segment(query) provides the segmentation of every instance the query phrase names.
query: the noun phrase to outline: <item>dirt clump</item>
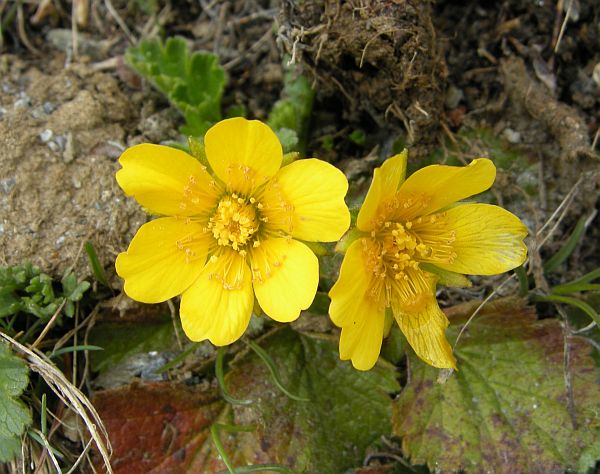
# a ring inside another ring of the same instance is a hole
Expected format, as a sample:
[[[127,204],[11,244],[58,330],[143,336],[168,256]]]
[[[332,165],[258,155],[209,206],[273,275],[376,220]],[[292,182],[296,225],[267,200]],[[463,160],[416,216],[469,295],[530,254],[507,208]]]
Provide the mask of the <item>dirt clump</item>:
[[[312,0],[304,2],[284,3],[283,14],[283,35],[286,47],[293,60],[301,61],[318,81],[318,91],[327,94],[341,94],[345,99],[344,118],[353,121],[360,120],[359,112],[365,112],[381,127],[387,122],[393,126],[402,127],[406,130],[408,144],[412,146],[413,155],[424,152],[437,141],[439,125],[444,103],[445,82],[447,73],[444,58],[440,56],[432,23],[430,3],[412,0],[400,2],[391,1],[365,2],[358,7],[349,2]]]
[[[0,265],[14,265],[29,261],[58,276],[72,265],[81,277],[90,274],[86,257],[80,253],[83,243],[90,239],[99,253],[100,261],[111,274],[116,253],[124,249],[134,232],[147,218],[132,200],[126,199],[113,177],[118,167],[117,159],[125,147],[126,134],[135,122],[132,107],[113,77],[96,71],[85,65],[72,65],[64,69],[59,56],[54,62],[45,62],[43,72],[13,56],[0,56],[0,141],[3,145],[3,152],[0,156]]]

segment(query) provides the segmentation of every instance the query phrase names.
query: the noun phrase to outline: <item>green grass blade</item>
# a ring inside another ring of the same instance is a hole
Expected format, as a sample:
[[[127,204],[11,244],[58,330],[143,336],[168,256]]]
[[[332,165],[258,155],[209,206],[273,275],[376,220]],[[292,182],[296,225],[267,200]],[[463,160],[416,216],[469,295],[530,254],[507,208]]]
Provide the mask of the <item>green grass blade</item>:
[[[248,405],[253,403],[253,400],[241,399],[237,399],[231,395],[229,393],[226,387],[224,376],[224,370],[223,368],[225,351],[223,347],[219,347],[217,351],[217,355],[215,365],[215,373],[221,392],[222,397],[229,403],[233,405]]]
[[[235,467],[235,474],[243,474],[255,472],[276,472],[284,474],[295,474],[295,472],[286,466],[277,464],[257,464],[253,465],[240,467]],[[229,471],[220,471],[216,474],[225,474]]]
[[[574,230],[567,241],[559,251],[544,264],[544,272],[549,273],[556,269],[561,264],[571,255],[585,232],[587,217],[581,217],[578,222]]]
[[[220,436],[221,429],[230,432],[249,432],[254,431],[254,427],[250,426],[242,426],[214,423],[210,429],[211,437],[216,449],[227,468],[228,472],[231,474],[236,474],[237,472],[227,454],[221,441]]]
[[[306,402],[310,401],[309,399],[295,395],[288,391],[283,385],[280,378],[277,370],[273,361],[266,351],[253,341],[249,341],[248,344],[265,364],[269,370],[271,374],[274,383],[285,395],[294,400],[302,402]]]
[[[567,304],[574,307],[579,309],[588,315],[594,321],[600,326],[600,316],[594,309],[594,308],[587,303],[577,298],[566,296],[557,295],[551,294],[553,295],[536,296],[532,299],[535,301]]]
[[[41,418],[40,422],[41,430],[45,437],[47,434],[47,404],[46,393],[42,393],[41,404],[41,408],[40,412]]]
[[[70,346],[61,348],[53,352],[48,356],[51,358],[56,357],[63,354],[71,352],[83,351],[87,350],[91,351],[104,350],[102,347],[93,345],[79,345],[77,346]]]
[[[87,241],[84,246],[85,251],[88,257],[89,263],[93,273],[96,279],[106,287],[110,287],[104,269],[100,263],[97,254],[93,245],[90,241]]]
[[[600,291],[600,284],[582,283],[578,284],[570,283],[565,283],[567,284],[558,285],[552,288],[552,294],[562,295],[581,292],[588,291]]]
[[[514,271],[517,276],[519,283],[519,295],[523,297],[527,295],[529,291],[529,284],[528,277],[526,271],[522,265],[515,268]]]
[[[186,349],[180,354],[167,363],[162,366],[154,371],[155,374],[160,374],[169,370],[175,367],[187,357],[191,353],[200,346],[201,342],[194,342]]]

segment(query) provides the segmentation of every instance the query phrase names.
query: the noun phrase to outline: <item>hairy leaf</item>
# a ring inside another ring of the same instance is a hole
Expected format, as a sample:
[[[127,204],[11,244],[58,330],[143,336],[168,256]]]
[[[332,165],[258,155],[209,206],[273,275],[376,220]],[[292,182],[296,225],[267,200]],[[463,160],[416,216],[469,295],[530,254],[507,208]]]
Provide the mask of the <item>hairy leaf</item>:
[[[184,116],[186,123],[181,130],[184,134],[199,137],[203,136],[207,129],[221,118],[221,100],[226,82],[225,70],[218,64],[218,59],[215,55],[205,52],[190,53],[184,39],[179,37],[170,38],[163,44],[157,39],[144,40],[127,51],[126,58],[130,65],[141,75],[150,81]]]
[[[366,448],[382,436],[389,434],[391,427],[391,393],[399,390],[395,369],[389,364],[382,362],[369,372],[360,372],[353,369],[349,363],[340,361],[336,345],[328,340],[307,336],[287,328],[278,332],[260,344],[274,362],[280,379],[289,392],[309,400],[304,402],[291,399],[275,386],[268,367],[255,355],[249,356],[235,366],[226,378],[229,388],[236,398],[252,399],[256,402],[250,406],[234,406],[235,420],[240,424],[257,424],[257,432],[237,435],[242,439],[241,450],[254,455],[253,462],[273,462],[288,466],[298,472],[340,472],[360,464],[364,458]]]
[[[439,371],[418,360],[412,353],[409,357],[410,380],[395,404],[394,433],[402,438],[402,448],[413,464],[427,464],[432,468],[446,472],[561,472],[566,469],[586,469],[594,464],[595,456],[599,455],[596,441],[600,424],[600,389],[597,372],[590,356],[590,345],[580,337],[569,337],[570,374],[574,407],[570,411],[564,371],[564,338],[560,323],[554,319],[537,320],[533,311],[517,300],[506,300],[488,306],[471,322],[455,350],[459,370],[444,383],[437,383]],[[450,315],[449,341],[455,340],[457,332],[473,309],[473,305],[456,307]]]

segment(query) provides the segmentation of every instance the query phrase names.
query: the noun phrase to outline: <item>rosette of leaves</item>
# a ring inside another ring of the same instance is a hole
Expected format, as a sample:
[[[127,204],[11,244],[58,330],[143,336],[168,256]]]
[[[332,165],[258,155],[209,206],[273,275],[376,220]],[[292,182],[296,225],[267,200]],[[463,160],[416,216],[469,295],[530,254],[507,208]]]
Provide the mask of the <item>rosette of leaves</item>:
[[[40,324],[50,319],[63,304],[62,314],[72,318],[75,313],[75,303],[79,301],[90,286],[90,282],[78,280],[74,273],[67,271],[59,283],[30,263],[11,267],[0,267],[0,324],[5,332],[12,333],[15,326],[19,324],[18,318],[19,314],[28,314],[38,317]]]
[[[225,71],[218,63],[218,57],[208,52],[190,52],[184,39],[180,37],[167,38],[164,44],[158,39],[144,40],[128,50],[125,57],[128,63],[157,89],[166,96],[169,100],[184,116],[186,123],[180,130],[183,134],[201,138],[210,126],[221,119],[221,101],[226,81]]]

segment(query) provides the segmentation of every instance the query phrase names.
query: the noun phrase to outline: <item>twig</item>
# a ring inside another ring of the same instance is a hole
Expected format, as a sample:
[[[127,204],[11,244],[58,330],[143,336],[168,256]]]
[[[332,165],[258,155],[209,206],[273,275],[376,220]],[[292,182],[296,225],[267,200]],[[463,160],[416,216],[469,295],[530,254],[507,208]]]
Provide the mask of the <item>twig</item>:
[[[131,43],[134,44],[138,41],[132,33],[131,33],[129,29],[112,4],[111,0],[104,0],[105,5],[107,9],[119,26],[123,31]]]
[[[596,131],[593,141],[591,145],[591,150],[592,152],[595,148],[598,142],[600,135],[600,129],[599,127]]]
[[[572,331],[572,334],[576,335],[581,334],[595,328],[597,325],[595,321],[592,321],[591,323],[583,328],[579,329],[575,331]]]
[[[39,345],[53,325],[55,321],[64,307],[67,301],[65,298],[57,309],[42,331],[38,337],[31,346],[32,349],[34,349]]]
[[[183,351],[183,345],[179,334],[177,322],[177,312],[173,303],[171,299],[167,300],[167,302],[168,307],[169,307],[171,319],[173,324],[174,331],[179,349]]]
[[[83,451],[79,456],[75,462],[66,474],[72,474],[87,453],[90,447],[93,440],[94,439],[90,439],[86,445]]]
[[[71,21],[72,43],[72,49],[73,59],[77,61],[78,55],[78,36],[77,13],[77,2],[73,0],[72,4],[71,15]]]
[[[30,42],[27,36],[23,12],[22,4],[19,0],[17,3],[17,25],[19,37],[23,42],[27,49],[34,54],[39,56],[41,54],[40,51],[35,48]]]
[[[568,318],[557,305],[557,310],[563,319],[563,338],[564,342],[563,347],[564,354],[563,361],[563,371],[565,387],[567,394],[567,408],[571,421],[573,429],[576,430],[578,426],[575,413],[575,409],[572,379],[572,374],[570,368],[570,361],[571,357],[570,352],[570,345],[569,340],[571,336],[571,331],[568,322]]]
[[[461,337],[463,333],[474,318],[482,309],[498,292],[504,285],[515,278],[515,273],[509,276],[498,286],[481,302],[466,322],[461,328],[456,338],[453,348],[455,350]]]
[[[568,5],[567,9],[558,37],[556,44],[554,48],[554,53],[556,54],[560,45],[563,36],[565,31],[566,31],[566,27],[569,20],[573,4],[573,0],[568,0]]]
[[[37,430],[32,431],[37,434],[40,438],[44,446],[44,452],[48,454],[53,463],[57,473],[63,472],[62,471],[59,464],[45,435],[41,431]]]

